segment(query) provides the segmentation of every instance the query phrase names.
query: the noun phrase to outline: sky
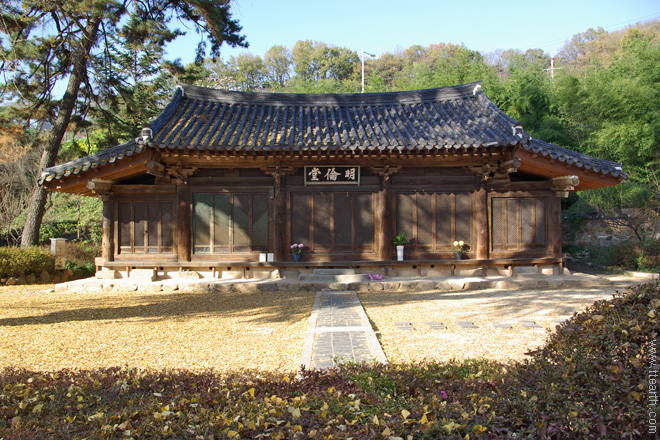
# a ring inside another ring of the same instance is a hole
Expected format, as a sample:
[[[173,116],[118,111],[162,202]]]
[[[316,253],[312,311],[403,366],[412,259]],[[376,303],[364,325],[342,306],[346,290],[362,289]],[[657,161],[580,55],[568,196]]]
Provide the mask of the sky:
[[[239,22],[250,45],[248,49],[221,46],[221,60],[246,52],[261,56],[274,45],[283,45],[291,49],[297,40],[313,40],[356,51],[359,55],[364,51],[379,56],[385,52],[395,53],[416,44],[424,46],[440,43],[464,44],[467,48],[485,53],[509,49],[542,49],[547,53],[554,54],[574,35],[599,26],[609,31],[660,17],[660,1],[656,0],[470,0],[456,1],[434,0],[232,0],[232,14]],[[194,49],[200,37],[191,29],[187,36],[167,47],[170,59],[180,58],[185,65],[194,60]]]

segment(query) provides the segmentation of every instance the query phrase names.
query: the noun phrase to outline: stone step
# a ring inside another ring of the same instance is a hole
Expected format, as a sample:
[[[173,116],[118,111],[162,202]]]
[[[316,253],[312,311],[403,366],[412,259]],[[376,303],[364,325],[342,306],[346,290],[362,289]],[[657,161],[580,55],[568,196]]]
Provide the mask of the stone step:
[[[341,268],[337,269],[319,268],[315,268],[313,272],[314,275],[354,275],[355,273],[355,269]]]
[[[344,274],[328,275],[306,274],[302,274],[298,277],[300,282],[320,283],[353,283],[366,282],[370,281],[368,275],[364,274]]]

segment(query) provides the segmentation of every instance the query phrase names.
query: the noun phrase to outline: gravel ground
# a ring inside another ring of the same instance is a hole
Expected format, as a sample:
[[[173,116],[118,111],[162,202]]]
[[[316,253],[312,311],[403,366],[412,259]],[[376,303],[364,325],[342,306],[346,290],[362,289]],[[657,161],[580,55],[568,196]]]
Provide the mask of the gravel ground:
[[[434,361],[446,361],[452,359],[483,358],[501,361],[522,360],[527,352],[544,344],[551,331],[561,322],[597,300],[611,298],[616,290],[625,291],[625,283],[609,287],[551,290],[506,290],[409,292],[405,294],[381,292],[360,292],[359,297],[376,331],[389,362]],[[409,322],[415,330],[409,331],[396,330],[400,322]],[[479,328],[473,329],[459,328],[458,321],[469,321]],[[441,322],[446,326],[446,330],[432,330],[428,322]],[[540,328],[524,328],[521,321],[531,321],[538,324]],[[493,323],[504,323],[512,325],[509,329],[494,328]]]
[[[193,370],[211,369],[221,372],[249,369],[294,372],[298,369],[314,296],[311,292],[297,292],[293,294],[257,293],[148,294],[137,292],[122,294],[112,292],[86,293],[63,293],[47,292],[52,286],[0,287],[0,368],[11,366],[43,371],[50,371],[66,368],[82,369],[115,366],[131,366],[150,369],[183,368]]]
[[[51,372],[63,368],[83,369],[116,366],[128,366],[151,369],[183,369],[225,372],[246,369],[291,372],[297,371],[314,299],[314,292],[278,293],[170,293],[152,294],[140,292],[56,293],[51,285],[0,287],[0,368],[11,366]],[[614,291],[626,289],[619,287],[583,288],[576,290],[380,292],[363,292],[359,296],[390,362],[457,359],[479,357],[505,361],[522,359],[527,351],[543,344],[558,320],[565,319],[596,300],[610,298]],[[521,320],[534,320],[542,328],[522,329]],[[396,322],[411,322],[414,331],[397,330]],[[443,322],[447,330],[432,330],[427,323],[432,321]],[[473,321],[477,329],[458,328],[458,321]],[[507,323],[513,326],[509,329],[494,329],[492,323]]]

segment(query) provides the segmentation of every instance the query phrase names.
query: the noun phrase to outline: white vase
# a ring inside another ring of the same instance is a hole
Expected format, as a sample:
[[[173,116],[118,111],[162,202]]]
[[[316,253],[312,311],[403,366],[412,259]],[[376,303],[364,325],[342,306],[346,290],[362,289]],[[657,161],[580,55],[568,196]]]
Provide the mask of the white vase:
[[[403,261],[404,259],[404,246],[402,245],[398,245],[396,246],[397,250],[397,261]]]

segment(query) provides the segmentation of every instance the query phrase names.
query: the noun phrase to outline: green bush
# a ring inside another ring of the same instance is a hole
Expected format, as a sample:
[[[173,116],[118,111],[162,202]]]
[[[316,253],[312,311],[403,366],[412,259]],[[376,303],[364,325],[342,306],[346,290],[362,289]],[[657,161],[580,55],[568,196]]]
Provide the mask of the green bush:
[[[651,272],[660,272],[660,241],[656,240],[648,240],[644,242],[633,242],[625,243],[617,247],[610,250],[613,264],[619,267],[630,270],[637,270]]]
[[[44,247],[0,247],[0,278],[17,277],[23,276],[31,273],[38,275],[45,270],[51,273],[54,269],[54,256]]]

